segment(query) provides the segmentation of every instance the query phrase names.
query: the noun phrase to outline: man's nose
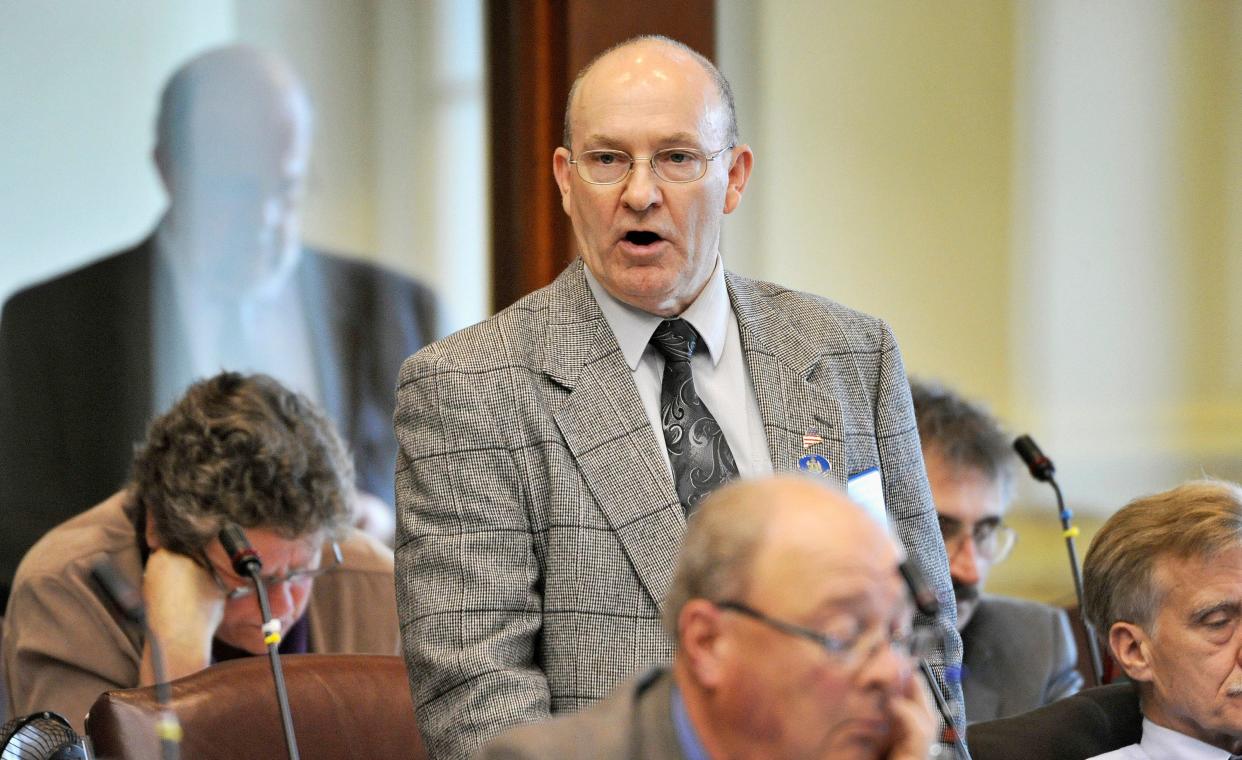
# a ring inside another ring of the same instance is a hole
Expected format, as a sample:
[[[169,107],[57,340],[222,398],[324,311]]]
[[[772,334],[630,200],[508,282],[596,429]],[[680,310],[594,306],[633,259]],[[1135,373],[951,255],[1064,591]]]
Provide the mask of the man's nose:
[[[961,585],[977,585],[980,580],[978,553],[972,538],[967,536],[958,546],[950,559],[950,572],[954,581]]]
[[[659,205],[662,201],[662,192],[659,181],[654,175],[650,162],[646,160],[636,160],[629,175],[623,180],[625,184],[622,196],[623,203],[633,211],[643,211],[654,205]]]
[[[894,693],[910,676],[913,666],[912,658],[907,649],[892,643],[886,636],[871,653],[864,666],[862,674],[864,685],[878,685],[887,692]]]

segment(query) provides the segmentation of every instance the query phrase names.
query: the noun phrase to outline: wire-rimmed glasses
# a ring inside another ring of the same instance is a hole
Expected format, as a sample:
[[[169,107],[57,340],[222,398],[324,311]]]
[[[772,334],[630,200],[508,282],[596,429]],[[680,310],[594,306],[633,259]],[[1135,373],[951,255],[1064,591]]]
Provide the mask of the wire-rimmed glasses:
[[[633,170],[634,164],[639,161],[647,161],[656,177],[667,182],[676,183],[687,183],[696,181],[705,176],[709,163],[734,146],[730,144],[719,150],[709,154],[693,148],[678,147],[659,150],[649,156],[632,156],[624,151],[607,149],[586,151],[568,161],[576,167],[578,175],[587,183],[599,185],[610,185],[623,181]]]
[[[338,542],[332,540],[331,544],[333,563],[326,565],[321,565],[321,554],[316,557],[317,566],[313,567],[292,569],[278,576],[259,576],[265,587],[269,591],[274,587],[289,583],[302,583],[334,570],[343,565],[343,556]],[[249,584],[231,587],[224,582],[214,565],[204,557],[205,564],[214,582],[229,601],[249,596],[255,592],[253,584]]]

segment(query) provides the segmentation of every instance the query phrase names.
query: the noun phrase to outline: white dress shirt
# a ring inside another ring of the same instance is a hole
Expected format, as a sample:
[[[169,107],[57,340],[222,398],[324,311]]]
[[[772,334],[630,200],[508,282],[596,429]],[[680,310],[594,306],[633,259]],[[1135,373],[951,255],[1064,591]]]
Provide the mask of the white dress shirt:
[[[742,352],[736,316],[729,299],[721,259],[717,256],[716,265],[708,282],[698,297],[680,316],[692,325],[700,335],[701,343],[690,361],[695,388],[722,429],[742,477],[751,478],[771,473],[772,465],[754,388]],[[660,411],[661,388],[665,361],[662,354],[650,344],[651,336],[664,318],[635,308],[616,299],[603,288],[585,266],[586,281],[609,325],[633,374],[638,392],[665,461],[669,461],[664,442]]]
[[[1142,737],[1140,742],[1123,748],[1096,756],[1088,760],[1227,760],[1232,756],[1230,752],[1208,744],[1176,731],[1156,724],[1145,718],[1142,724]]]
[[[223,370],[269,374],[286,386],[322,404],[313,344],[301,293],[293,274],[298,259],[294,258],[279,273],[259,286],[241,280],[225,292],[218,286],[210,287],[201,273],[192,272],[181,249],[183,244],[164,220],[156,230],[152,285],[153,328],[152,333],[153,353],[152,412],[161,414],[182,396],[188,384],[214,375]]]

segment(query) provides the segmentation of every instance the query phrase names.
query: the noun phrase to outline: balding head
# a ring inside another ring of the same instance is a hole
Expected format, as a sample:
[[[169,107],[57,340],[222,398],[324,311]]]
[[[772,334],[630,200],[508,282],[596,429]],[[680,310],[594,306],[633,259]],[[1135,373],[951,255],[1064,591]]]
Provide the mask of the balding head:
[[[912,662],[907,653],[889,643],[910,626],[913,611],[898,573],[900,551],[883,526],[842,494],[808,478],[788,476],[732,484],[712,494],[691,520],[674,585],[667,601],[668,620],[675,625],[677,648],[672,672],[707,753],[721,757],[839,758],[843,760],[871,760],[885,756],[896,735],[894,705],[910,699]]]
[[[156,152],[162,168],[170,169],[175,166],[239,152],[254,153],[256,143],[276,138],[308,140],[312,114],[309,99],[302,83],[289,65],[273,54],[246,45],[229,45],[202,53],[181,66],[170,79],[162,92],[156,128]]]
[[[157,124],[156,163],[169,195],[168,233],[174,252],[207,287],[222,294],[279,282],[291,271],[300,244],[299,221],[300,202],[308,166],[311,129],[311,107],[304,87],[287,63],[268,53],[239,44],[203,52],[177,70],[164,89]]]
[[[777,588],[812,567],[822,567],[825,572],[891,573],[899,561],[900,550],[881,524],[843,494],[806,477],[781,476],[766,479],[737,481],[717,491],[704,501],[690,523],[681,551],[678,569],[665,603],[665,624],[672,639],[677,639],[677,620],[682,606],[693,598],[719,600],[747,598],[753,589]]]
[[[650,61],[655,57],[666,59],[678,65],[694,64],[712,81],[717,97],[716,105],[720,110],[719,123],[723,126],[725,143],[736,144],[739,138],[735,102],[730,84],[716,66],[707,58],[683,43],[661,35],[642,35],[619,43],[599,54],[578,72],[570,88],[565,110],[563,133],[563,146],[569,150],[573,149],[573,129],[575,104],[584,82],[599,64],[614,65],[618,63],[628,64],[645,57]]]

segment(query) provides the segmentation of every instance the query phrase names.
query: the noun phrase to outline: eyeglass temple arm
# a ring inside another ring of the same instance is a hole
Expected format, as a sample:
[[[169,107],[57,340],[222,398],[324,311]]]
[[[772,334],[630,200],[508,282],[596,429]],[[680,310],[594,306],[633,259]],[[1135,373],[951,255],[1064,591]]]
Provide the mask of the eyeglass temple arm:
[[[933,619],[938,615],[941,606],[935,592],[912,560],[908,558],[898,565],[898,570],[904,581],[919,612]],[[950,735],[958,760],[972,760],[963,738],[955,725],[953,713],[926,659],[919,658],[919,669],[936,703],[938,711],[946,727],[946,732]],[[932,627],[938,634],[938,629]],[[943,648],[942,639],[940,643]]]

